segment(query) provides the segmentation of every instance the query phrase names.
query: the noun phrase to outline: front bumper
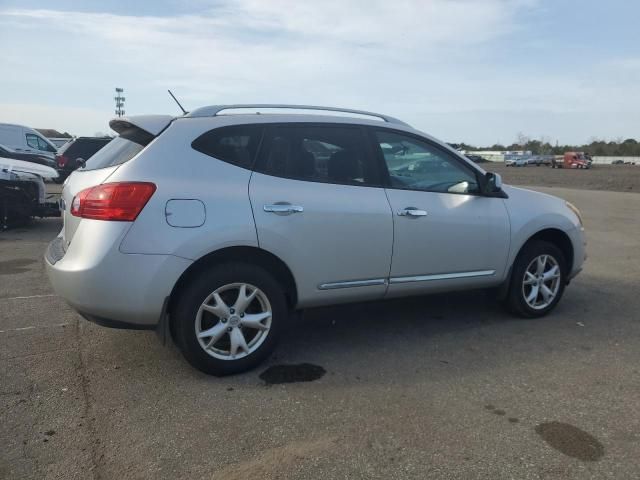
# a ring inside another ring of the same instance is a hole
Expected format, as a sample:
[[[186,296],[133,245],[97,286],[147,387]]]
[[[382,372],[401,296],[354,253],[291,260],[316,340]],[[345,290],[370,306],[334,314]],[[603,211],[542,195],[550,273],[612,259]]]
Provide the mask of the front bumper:
[[[156,255],[124,254],[118,251],[118,241],[107,249],[101,249],[101,243],[97,238],[90,250],[91,256],[87,255],[88,249],[72,243],[65,252],[62,237],[58,237],[50,243],[45,254],[45,261],[47,273],[54,290],[82,315],[88,319],[102,325],[119,328],[151,329],[157,325],[163,313],[163,306],[180,276],[192,262],[182,258],[170,255]]]
[[[584,229],[581,227],[577,227],[568,233],[572,243],[573,244],[574,254],[573,262],[571,271],[568,276],[568,280],[572,280],[574,278],[583,270],[584,262],[586,261],[587,257],[586,249],[587,243]]]

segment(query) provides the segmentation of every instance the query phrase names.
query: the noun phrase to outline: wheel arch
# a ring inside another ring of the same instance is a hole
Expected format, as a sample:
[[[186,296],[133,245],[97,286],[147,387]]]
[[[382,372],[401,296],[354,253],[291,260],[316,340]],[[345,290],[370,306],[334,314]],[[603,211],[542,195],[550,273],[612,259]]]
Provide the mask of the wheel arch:
[[[530,236],[523,242],[509,267],[508,273],[504,281],[498,290],[498,298],[504,299],[508,293],[513,268],[515,264],[525,247],[534,241],[540,240],[551,243],[558,247],[562,252],[566,262],[567,273],[572,271],[574,260],[574,248],[571,240],[567,233],[558,228],[549,227],[538,231]]]
[[[514,263],[520,255],[524,248],[533,241],[539,240],[549,242],[559,248],[565,257],[567,272],[571,272],[573,267],[574,259],[574,249],[572,241],[566,232],[558,228],[545,228],[530,236],[521,246],[517,254],[514,258]]]
[[[220,249],[205,255],[191,264],[180,277],[171,291],[168,302],[168,311],[171,311],[180,292],[189,282],[193,278],[207,269],[220,264],[236,262],[260,266],[269,272],[282,285],[289,308],[294,308],[297,303],[297,288],[294,276],[288,266],[277,256],[261,248],[249,246],[235,246]]]

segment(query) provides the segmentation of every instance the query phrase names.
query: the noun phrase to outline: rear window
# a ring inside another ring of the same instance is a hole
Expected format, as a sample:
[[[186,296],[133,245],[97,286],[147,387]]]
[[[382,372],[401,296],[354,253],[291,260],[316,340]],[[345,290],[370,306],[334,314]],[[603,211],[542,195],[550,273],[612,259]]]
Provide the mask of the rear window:
[[[122,164],[130,160],[144,149],[153,139],[153,135],[136,128],[131,128],[121,132],[120,136],[113,139],[96,153],[86,162],[86,166],[82,170],[93,170],[100,169]]]
[[[205,133],[192,142],[192,148],[211,157],[248,169],[252,167],[262,135],[262,127],[257,125],[241,125],[237,126],[222,127]]]
[[[59,150],[59,154],[61,154],[72,159],[81,158],[87,160],[102,148],[110,142],[110,139],[101,139],[78,139],[64,146]]]

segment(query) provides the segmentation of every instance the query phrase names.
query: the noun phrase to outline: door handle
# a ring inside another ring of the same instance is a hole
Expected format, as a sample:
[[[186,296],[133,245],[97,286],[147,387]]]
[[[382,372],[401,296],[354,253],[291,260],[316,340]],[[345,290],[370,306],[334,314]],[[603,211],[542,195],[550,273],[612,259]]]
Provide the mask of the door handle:
[[[295,213],[300,213],[304,211],[303,207],[298,205],[294,205],[287,203],[278,203],[274,204],[263,205],[263,211],[270,213],[274,213],[282,215],[289,215]]]
[[[397,213],[399,216],[420,217],[427,216],[427,212],[424,210],[418,209],[414,207],[406,207],[406,208],[402,210]]]

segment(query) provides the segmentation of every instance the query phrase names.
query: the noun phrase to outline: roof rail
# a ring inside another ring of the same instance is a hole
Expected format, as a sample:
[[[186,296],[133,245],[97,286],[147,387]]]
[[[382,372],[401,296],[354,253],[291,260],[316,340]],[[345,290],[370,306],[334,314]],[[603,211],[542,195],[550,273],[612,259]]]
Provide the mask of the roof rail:
[[[224,110],[237,109],[285,109],[308,110],[316,110],[321,111],[347,113],[375,117],[380,119],[388,123],[392,123],[401,125],[408,126],[405,122],[390,116],[372,112],[342,108],[305,105],[269,104],[234,104],[230,105],[217,105],[202,107],[195,110],[184,116],[191,117],[202,117],[215,116]]]

